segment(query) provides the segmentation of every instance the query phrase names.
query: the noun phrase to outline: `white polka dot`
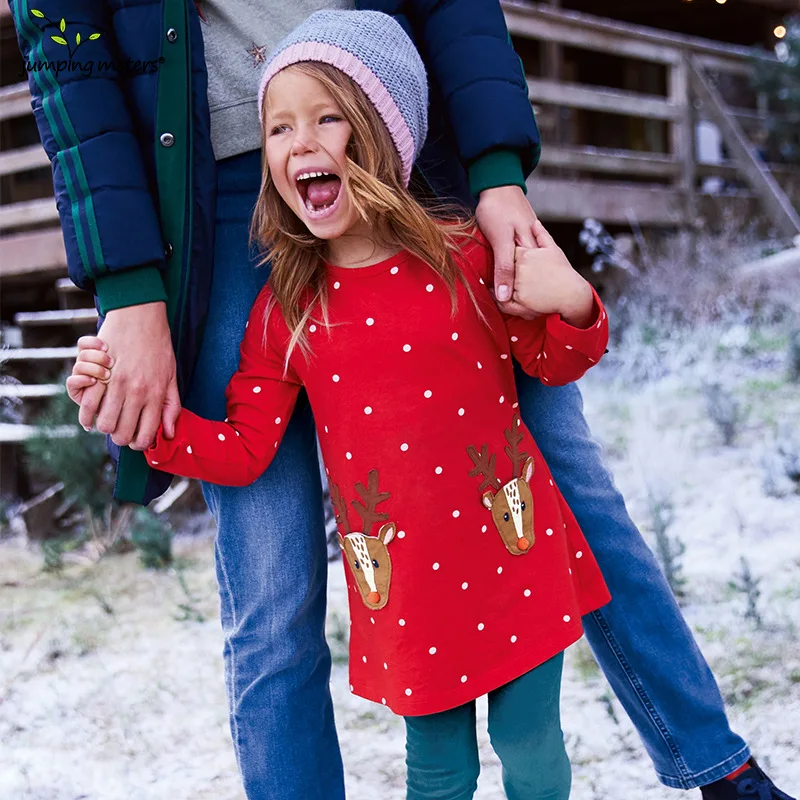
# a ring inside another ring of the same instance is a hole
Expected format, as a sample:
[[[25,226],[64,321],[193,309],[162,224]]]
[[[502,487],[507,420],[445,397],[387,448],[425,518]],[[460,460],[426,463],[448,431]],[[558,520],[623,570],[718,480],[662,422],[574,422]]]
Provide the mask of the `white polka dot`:
[[[399,618],[398,623],[400,626],[405,626],[406,622],[404,619],[400,619]]]
[[[544,352],[542,354],[544,359],[547,359],[548,357],[547,352],[542,351]]]
[[[460,416],[464,416],[465,410],[464,408],[460,408],[458,411],[458,415]]]
[[[460,516],[460,512],[459,510],[455,510],[451,513],[454,518],[458,518]]]
[[[367,318],[366,322],[367,326],[371,326],[374,325],[374,319],[370,317],[371,318]]]
[[[221,441],[225,441],[225,437],[226,438],[224,434],[220,433],[219,435],[218,433],[218,439]]]
[[[519,403],[517,402],[515,402],[511,407],[515,409],[519,407]]]
[[[572,573],[572,569],[570,568],[568,568],[568,571],[571,576]]]
[[[480,631],[484,630],[485,626],[484,623],[479,623],[477,627],[478,630]]]
[[[485,525],[483,525],[481,529],[482,534],[487,532],[487,526]]]
[[[274,444],[274,449],[277,449],[278,445],[278,441],[275,441]]]
[[[530,589],[526,589],[524,592],[524,596],[526,597],[530,597],[531,595],[531,591]]]
[[[312,324],[309,327],[309,332],[314,333],[317,329],[316,325]]]
[[[372,408],[369,406],[368,406],[364,408],[364,412],[366,415],[370,415],[372,412]]]
[[[341,282],[337,281],[333,283],[333,288],[335,289],[339,289],[341,284],[339,283]]]
[[[335,382],[339,382],[340,381],[340,377],[338,374],[334,374],[331,379]]]
[[[151,465],[156,466],[160,463],[157,461],[151,461]]]
[[[363,663],[367,663],[367,658],[368,657],[364,656],[362,658]]]
[[[501,566],[497,568],[497,573],[498,575],[502,574],[503,570],[503,567]]]
[[[388,666],[387,663],[384,662],[383,666],[385,670],[388,670]]]
[[[405,691],[406,696],[411,696],[412,694],[412,690],[409,688],[408,687]]]
[[[192,454],[193,451],[191,445],[187,446],[186,450],[188,454]]]
[[[281,423],[281,419],[280,417],[276,417],[275,422],[276,425],[278,425]]]
[[[565,347],[567,350],[571,350],[574,348],[570,345],[565,345]]]
[[[442,474],[443,470],[442,467],[438,466],[435,469],[435,473],[438,475]]]
[[[240,432],[238,430],[234,429],[234,431],[237,437],[240,436]]]
[[[246,323],[245,328],[246,330],[249,326],[249,319]]]
[[[504,404],[505,398],[504,396],[500,396],[499,401],[502,405],[503,402]]]
[[[372,617],[370,617],[370,620],[373,625],[376,624],[374,618]]]
[[[478,369],[482,369],[482,365],[480,361],[478,361],[477,364]]]
[[[400,539],[404,538],[406,535],[405,531],[401,530],[402,531],[398,531],[397,536]]]
[[[510,339],[511,342],[518,342],[518,337],[516,336],[511,336]]]
[[[396,266],[391,268],[390,273],[393,274],[393,275],[398,273],[399,272],[399,268]]]
[[[402,443],[400,447],[401,451],[405,452],[408,451],[409,447],[410,446],[406,443]]]
[[[600,328],[602,324],[602,317],[598,322],[596,326],[598,328]]]
[[[549,479],[549,483],[552,487],[554,484],[554,483],[552,479]]]
[[[500,355],[500,357],[501,359],[506,360],[508,357],[508,355],[504,353]]]
[[[596,363],[596,361],[594,359],[590,358],[587,357],[590,362],[592,363]]]
[[[432,565],[432,569],[435,571],[439,570],[440,566],[441,565],[437,562],[436,562]]]
[[[253,393],[257,394],[261,392],[262,390],[260,386],[256,386],[254,387],[253,388]]]
[[[382,698],[381,701],[383,705],[386,705],[386,699],[384,698]]]
[[[424,393],[424,397],[427,398],[431,398],[432,396],[432,391],[430,390],[426,390]]]
[[[571,618],[569,615],[564,615],[563,620],[566,623],[570,622]]]
[[[468,582],[463,582],[461,586],[462,590],[466,590],[468,587]]]
[[[345,453],[347,460],[351,460],[352,458],[352,453],[350,453],[349,451]]]
[[[354,688],[352,684],[351,683],[349,687],[351,692],[355,689]]]
[[[549,382],[549,378],[545,376],[543,376],[542,380],[545,382]]]
[[[552,536],[554,532],[552,528],[548,528],[547,530],[546,528],[546,535],[548,536]]]
[[[454,332],[451,337],[453,341],[456,341],[458,338],[458,333],[456,332]]]
[[[426,291],[430,293],[431,292],[435,289],[434,288],[433,284],[428,284],[426,287]]]
[[[479,281],[481,285],[485,285],[485,283],[483,279],[479,277]]]
[[[411,351],[411,347],[409,344],[405,344],[403,347],[403,351],[405,352],[409,352]]]
[[[329,432],[328,425],[324,426],[324,430],[326,434]]]
[[[511,643],[515,643],[517,641],[517,637],[516,635],[512,635],[510,638]]]
[[[576,554],[576,559],[580,559],[581,558],[583,554],[582,551],[577,551]]]
[[[429,653],[432,655],[433,655],[437,652],[437,648],[436,647],[432,647],[429,649]]]
[[[466,683],[467,681],[467,677],[466,675],[462,675],[461,677],[461,681],[462,683]]]

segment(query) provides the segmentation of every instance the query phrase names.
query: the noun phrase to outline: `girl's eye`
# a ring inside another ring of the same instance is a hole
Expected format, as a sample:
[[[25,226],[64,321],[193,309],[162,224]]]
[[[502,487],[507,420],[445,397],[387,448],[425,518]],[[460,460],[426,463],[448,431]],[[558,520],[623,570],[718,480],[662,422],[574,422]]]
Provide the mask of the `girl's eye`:
[[[509,520],[509,516],[508,512],[505,512],[504,515],[504,521],[508,522]]]
[[[341,117],[334,115],[326,115],[320,118],[320,123],[336,122],[341,121]]]
[[[273,127],[270,131],[270,136],[278,135],[285,132],[287,129],[287,125],[279,125]]]
[[[377,569],[379,568],[379,564],[377,560],[373,559],[372,563],[375,568]]]
[[[525,502],[523,501],[521,504],[521,510],[524,511],[526,507],[526,506]]]
[[[354,568],[356,569],[360,569],[360,565],[358,561],[356,560],[354,563]]]

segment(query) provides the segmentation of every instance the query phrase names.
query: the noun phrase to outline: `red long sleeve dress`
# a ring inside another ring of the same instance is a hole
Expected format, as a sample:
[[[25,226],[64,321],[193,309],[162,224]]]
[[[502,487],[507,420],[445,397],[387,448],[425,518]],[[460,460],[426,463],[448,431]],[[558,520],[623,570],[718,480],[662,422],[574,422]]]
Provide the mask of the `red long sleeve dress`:
[[[448,288],[425,263],[405,252],[371,266],[354,269],[326,265],[330,328],[317,321],[306,326],[313,355],[307,360],[297,347],[284,367],[289,330],[277,306],[263,323],[270,292],[266,287],[253,307],[242,345],[240,367],[227,388],[227,421],[214,423],[182,410],[173,440],[160,437],[146,455],[152,467],[225,485],[246,485],[260,476],[276,453],[300,388],[305,386],[313,409],[338,520],[351,611],[350,672],[352,691],[404,715],[431,714],[463,704],[520,676],[565,649],[582,635],[581,616],[608,602],[610,594],[577,523],[555,484],[532,436],[520,421],[511,356],[548,386],[577,380],[604,352],[608,337],[607,315],[596,295],[594,322],[585,330],[573,328],[555,314],[530,321],[502,315],[489,293],[493,269],[488,248],[476,240],[464,248],[460,263],[488,325],[481,320],[463,286],[458,285],[458,309],[453,318]],[[291,531],[287,529],[286,552],[292,554]]]

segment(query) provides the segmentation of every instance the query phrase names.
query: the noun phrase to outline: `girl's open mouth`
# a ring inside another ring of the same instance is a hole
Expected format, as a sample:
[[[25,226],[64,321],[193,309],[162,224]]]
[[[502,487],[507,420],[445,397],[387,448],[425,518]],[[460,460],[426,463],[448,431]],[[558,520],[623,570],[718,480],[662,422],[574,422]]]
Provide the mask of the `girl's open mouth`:
[[[310,215],[317,218],[326,216],[333,211],[341,194],[342,184],[341,177],[331,172],[314,170],[302,172],[296,175],[295,180],[298,192],[305,208]]]

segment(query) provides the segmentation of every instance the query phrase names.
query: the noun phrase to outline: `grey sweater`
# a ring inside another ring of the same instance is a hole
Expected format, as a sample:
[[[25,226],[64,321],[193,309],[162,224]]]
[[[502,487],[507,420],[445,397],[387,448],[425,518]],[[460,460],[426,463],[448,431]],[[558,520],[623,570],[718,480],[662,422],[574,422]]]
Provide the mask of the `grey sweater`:
[[[265,62],[269,54],[287,34],[314,12],[323,9],[354,9],[354,0],[204,0],[199,5],[204,19],[202,27],[208,76],[208,95],[211,117],[211,137],[216,160],[222,159],[260,148],[261,138],[257,109],[257,91]]]

